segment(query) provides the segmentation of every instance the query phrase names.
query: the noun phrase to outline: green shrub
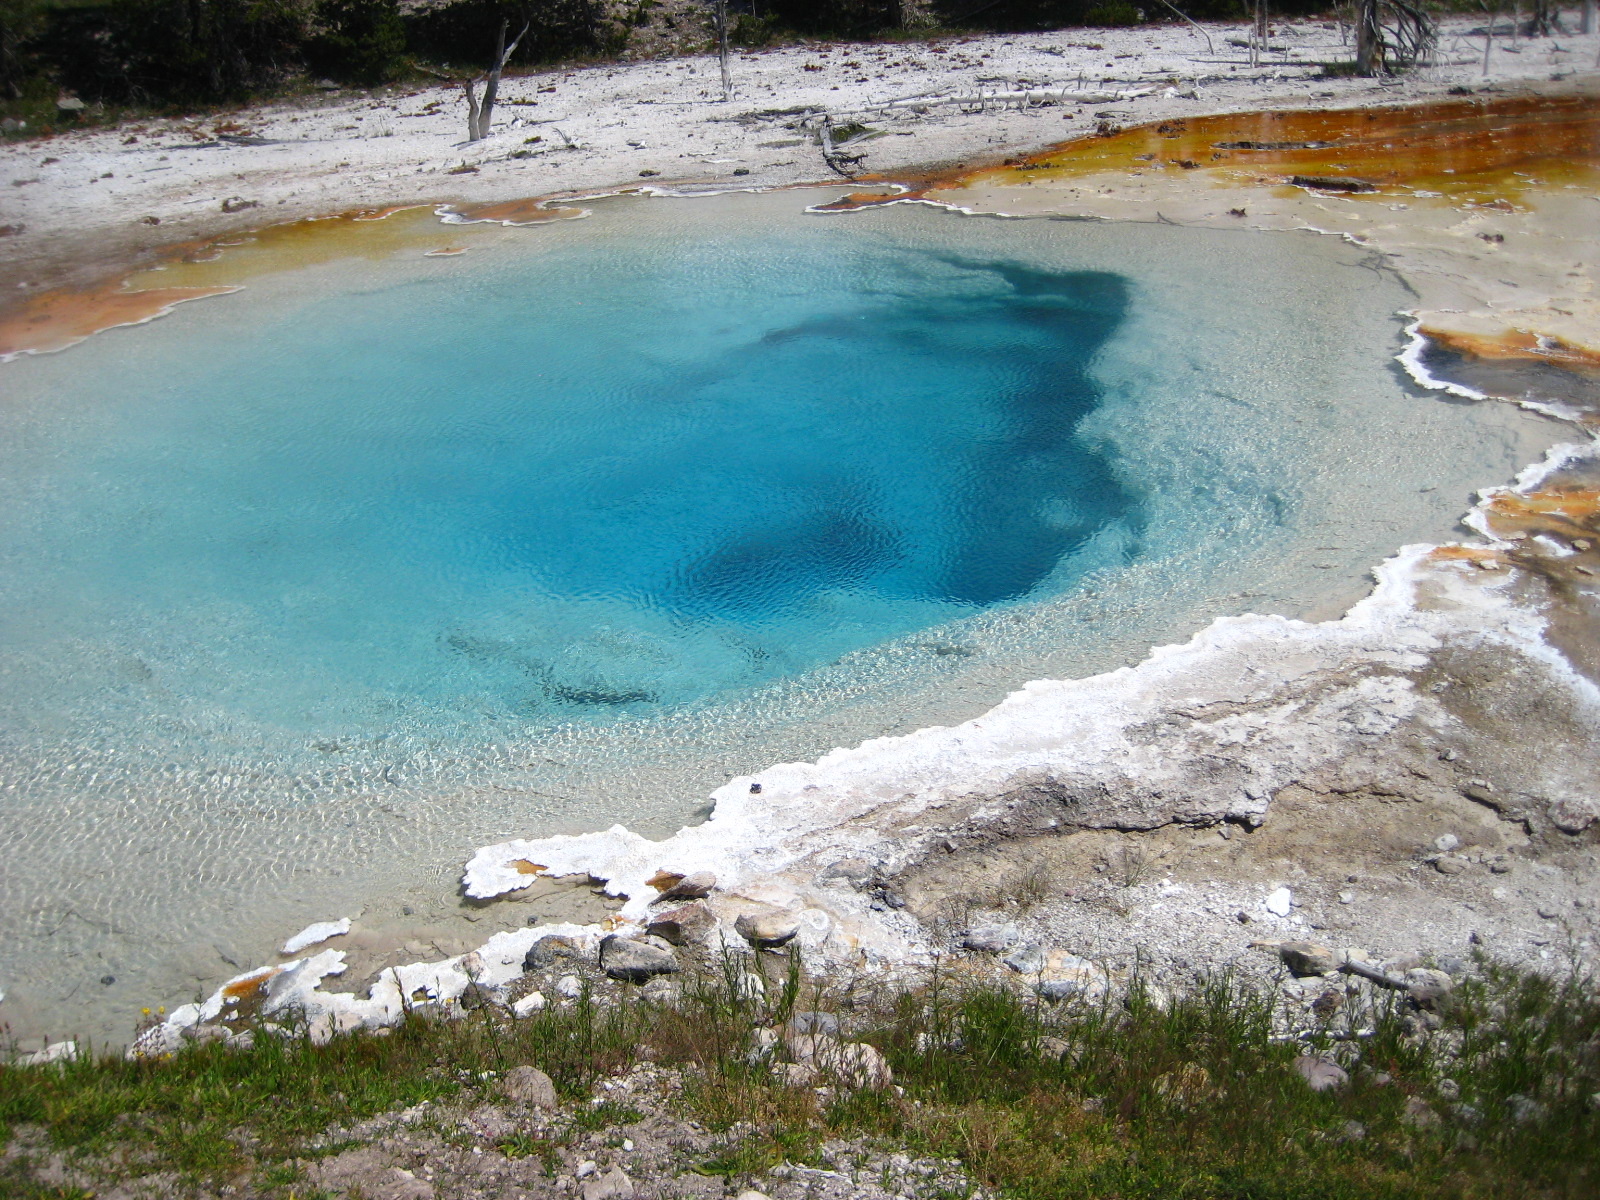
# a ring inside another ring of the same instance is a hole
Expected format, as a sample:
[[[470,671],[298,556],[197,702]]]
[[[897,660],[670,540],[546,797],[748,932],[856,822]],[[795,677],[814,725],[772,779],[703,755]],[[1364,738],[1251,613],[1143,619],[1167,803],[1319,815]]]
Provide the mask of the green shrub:
[[[316,31],[306,46],[306,58],[311,69],[336,80],[364,85],[372,85],[392,79],[401,69],[406,49],[405,29],[395,0],[317,0],[315,11]]]
[[[1111,3],[1101,4],[1089,9],[1085,14],[1085,22],[1095,26],[1120,27],[1141,24],[1145,18],[1145,14],[1123,0],[1115,0]]]

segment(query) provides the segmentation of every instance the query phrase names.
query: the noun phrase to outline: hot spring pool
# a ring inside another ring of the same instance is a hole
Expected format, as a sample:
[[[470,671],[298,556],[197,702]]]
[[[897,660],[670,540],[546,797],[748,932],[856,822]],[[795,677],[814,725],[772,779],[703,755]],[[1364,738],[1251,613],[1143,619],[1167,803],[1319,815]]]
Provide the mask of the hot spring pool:
[[[0,370],[0,977],[11,1013],[106,1037],[142,1003],[170,1002],[258,960],[303,920],[410,909],[420,924],[455,919],[454,868],[479,843],[621,822],[657,834],[693,819],[707,792],[728,776],[873,736],[972,717],[1026,679],[1103,671],[1232,611],[1332,615],[1360,592],[1367,568],[1405,542],[1448,537],[1477,487],[1506,480],[1554,439],[1537,417],[1420,394],[1395,369],[1407,291],[1356,248],[1319,236],[970,218],[918,206],[807,215],[814,193],[595,201],[589,220],[474,233],[458,258],[404,253],[256,274],[246,290]]]

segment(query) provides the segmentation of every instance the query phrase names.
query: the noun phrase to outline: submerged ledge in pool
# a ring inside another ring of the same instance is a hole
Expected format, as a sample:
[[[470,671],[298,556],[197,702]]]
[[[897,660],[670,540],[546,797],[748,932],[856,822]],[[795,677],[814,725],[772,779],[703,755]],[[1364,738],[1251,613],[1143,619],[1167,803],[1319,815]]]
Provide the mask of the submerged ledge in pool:
[[[1318,237],[972,219],[905,206],[838,219],[805,214],[808,196],[596,200],[591,220],[474,232],[471,254],[426,258],[415,248],[255,276],[248,291],[55,356],[11,363],[2,530],[8,573],[3,764],[14,797],[0,816],[18,870],[5,878],[7,977],[42,995],[69,985],[57,972],[62,912],[89,915],[67,938],[120,982],[99,996],[163,994],[204,948],[253,960],[299,917],[417,902],[419,870],[511,833],[624,823],[650,833],[677,827],[724,778],[881,734],[970,718],[1029,678],[1092,675],[1240,609],[1300,615],[1343,608],[1394,545],[1447,536],[1476,485],[1507,478],[1551,439],[1537,420],[1498,406],[1451,406],[1412,392],[1391,368],[1406,291],[1353,249]]]

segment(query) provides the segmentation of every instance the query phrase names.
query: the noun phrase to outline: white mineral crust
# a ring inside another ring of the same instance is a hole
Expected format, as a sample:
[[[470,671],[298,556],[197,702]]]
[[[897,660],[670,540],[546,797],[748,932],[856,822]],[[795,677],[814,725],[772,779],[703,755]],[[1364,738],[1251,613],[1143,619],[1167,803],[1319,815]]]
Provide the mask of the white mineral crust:
[[[293,955],[309,947],[348,933],[351,928],[351,919],[341,918],[335,921],[321,922],[312,924],[287,940],[280,949],[283,955]]]

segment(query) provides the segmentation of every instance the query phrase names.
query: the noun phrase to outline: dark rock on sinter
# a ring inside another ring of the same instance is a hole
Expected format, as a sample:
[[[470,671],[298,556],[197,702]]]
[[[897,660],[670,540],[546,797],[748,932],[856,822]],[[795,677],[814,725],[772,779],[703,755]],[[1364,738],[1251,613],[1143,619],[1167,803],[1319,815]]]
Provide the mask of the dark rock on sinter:
[[[655,976],[680,971],[680,966],[671,950],[651,943],[613,935],[602,940],[600,948],[600,965],[607,975],[617,979],[635,983],[643,983]]]

